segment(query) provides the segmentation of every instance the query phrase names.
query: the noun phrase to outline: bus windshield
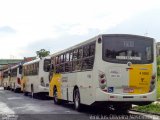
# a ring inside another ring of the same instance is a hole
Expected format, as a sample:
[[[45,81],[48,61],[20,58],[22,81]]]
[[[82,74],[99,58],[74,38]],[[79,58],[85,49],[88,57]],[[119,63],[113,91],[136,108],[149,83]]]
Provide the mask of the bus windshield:
[[[107,36],[103,37],[103,43],[102,41],[103,47],[103,53],[102,51],[103,56],[103,60],[109,62],[118,63],[122,63],[124,64],[128,62],[129,61],[135,64],[145,64],[152,63],[153,61],[153,39],[149,38],[138,37],[128,36],[114,36],[116,37],[110,36]]]

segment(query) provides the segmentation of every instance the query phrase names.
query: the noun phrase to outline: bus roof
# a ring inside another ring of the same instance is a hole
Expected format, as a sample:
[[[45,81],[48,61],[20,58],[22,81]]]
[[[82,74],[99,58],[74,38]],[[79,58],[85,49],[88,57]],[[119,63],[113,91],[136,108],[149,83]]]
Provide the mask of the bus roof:
[[[9,68],[8,68],[4,70],[2,71],[4,72],[9,71]]]
[[[154,39],[146,36],[143,36],[131,34],[100,34],[90,39],[84,41],[80,43],[70,47],[66,49],[62,50],[58,52],[56,52],[50,55],[51,57],[54,56],[61,54],[74,49],[81,46],[94,41],[98,38],[100,37],[107,36],[126,36],[139,37],[150,39]]]
[[[101,36],[99,35],[97,36],[96,36],[92,38],[87,40],[75,45],[65,49],[58,52],[56,52],[50,55],[51,57],[59,54],[64,53],[68,51],[72,50],[83,45],[90,43],[97,40],[95,39]]]
[[[18,68],[19,65],[18,64],[16,65],[11,67],[10,69]]]
[[[47,57],[38,58],[34,60],[24,63],[23,66],[35,63],[41,61],[41,60],[50,59],[50,56],[45,56]]]
[[[103,36],[115,36],[115,37],[120,36],[124,36],[128,37],[126,36],[131,37],[140,37],[138,38],[142,37],[141,38],[153,39],[155,39],[147,36],[138,35],[132,34],[100,34]]]

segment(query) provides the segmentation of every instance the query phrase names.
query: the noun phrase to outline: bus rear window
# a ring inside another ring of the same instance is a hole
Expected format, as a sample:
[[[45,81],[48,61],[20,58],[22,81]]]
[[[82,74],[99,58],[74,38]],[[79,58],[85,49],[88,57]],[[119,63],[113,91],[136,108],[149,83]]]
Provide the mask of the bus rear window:
[[[107,36],[109,37],[105,36],[107,37],[103,37],[103,60],[110,62],[117,63],[124,63],[124,64],[128,62],[129,61],[136,64],[143,64],[152,63],[153,61],[153,40],[150,38],[136,37],[132,36],[128,37],[120,36],[115,37]]]

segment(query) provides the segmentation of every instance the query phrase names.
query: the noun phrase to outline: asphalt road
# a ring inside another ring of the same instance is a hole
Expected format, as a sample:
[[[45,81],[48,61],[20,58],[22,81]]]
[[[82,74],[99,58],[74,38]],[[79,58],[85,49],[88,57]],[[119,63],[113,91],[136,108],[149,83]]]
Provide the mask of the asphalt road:
[[[116,120],[123,119],[141,120],[145,119],[150,120],[155,119],[159,119],[155,116],[153,116],[142,114],[138,114],[134,112],[130,112],[125,114],[117,113],[116,113],[113,111],[108,111],[104,109],[87,107],[85,109],[83,112],[78,112],[74,110],[73,104],[69,103],[70,104],[56,105],[53,102],[53,100],[49,99],[44,100],[34,99],[29,96],[25,96],[21,93],[15,93],[11,91],[5,90],[2,89],[4,88],[0,88],[0,120],[47,120],[92,120],[111,119],[113,120],[118,119]]]

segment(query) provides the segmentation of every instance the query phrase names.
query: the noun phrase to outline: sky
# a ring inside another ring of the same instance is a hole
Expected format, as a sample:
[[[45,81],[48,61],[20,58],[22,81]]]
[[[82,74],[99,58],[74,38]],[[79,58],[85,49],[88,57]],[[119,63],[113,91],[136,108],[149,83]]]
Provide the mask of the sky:
[[[51,54],[77,44],[100,34],[111,34],[120,33],[142,35],[151,37],[155,39],[160,42],[160,0],[0,0],[0,59],[20,59],[26,57],[36,56],[36,51],[41,49],[45,49],[51,52]]]

